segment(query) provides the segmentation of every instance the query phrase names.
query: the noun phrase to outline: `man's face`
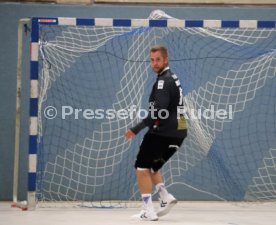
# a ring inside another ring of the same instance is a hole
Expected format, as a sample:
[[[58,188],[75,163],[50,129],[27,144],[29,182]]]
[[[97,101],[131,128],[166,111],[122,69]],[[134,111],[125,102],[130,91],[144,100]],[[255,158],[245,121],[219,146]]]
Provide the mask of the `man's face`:
[[[163,56],[160,51],[155,51],[157,52],[150,52],[150,56],[151,66],[155,73],[156,71],[157,75],[159,73],[166,67],[168,66],[168,57],[163,57]]]

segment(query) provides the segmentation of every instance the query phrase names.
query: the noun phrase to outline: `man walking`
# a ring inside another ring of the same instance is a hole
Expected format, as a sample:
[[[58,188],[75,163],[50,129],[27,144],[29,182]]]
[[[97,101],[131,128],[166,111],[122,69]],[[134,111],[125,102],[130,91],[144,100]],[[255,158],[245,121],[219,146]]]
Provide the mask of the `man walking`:
[[[172,73],[169,67],[168,52],[165,46],[157,45],[150,48],[150,61],[152,69],[157,75],[157,79],[152,88],[149,100],[149,112],[148,116],[135,126],[131,128],[124,134],[127,139],[132,138],[145,127],[149,128],[142,141],[136,160],[135,164],[137,180],[140,192],[142,196],[143,204],[143,208],[140,214],[135,216],[141,220],[148,220],[153,221],[158,220],[158,217],[166,215],[177,202],[174,196],[166,190],[160,170],[162,167],[178,149],[187,135],[187,129],[185,117],[178,113],[178,109],[183,107],[183,102],[182,89],[179,81],[176,75]],[[153,207],[151,193],[154,184],[160,196],[160,205],[156,212]]]

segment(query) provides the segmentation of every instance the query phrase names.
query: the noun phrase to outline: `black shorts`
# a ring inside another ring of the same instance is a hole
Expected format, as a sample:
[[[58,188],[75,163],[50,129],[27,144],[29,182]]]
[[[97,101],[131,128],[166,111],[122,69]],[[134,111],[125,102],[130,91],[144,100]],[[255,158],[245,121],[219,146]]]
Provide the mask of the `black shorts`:
[[[142,142],[140,146],[140,149],[137,155],[136,161],[135,164],[135,168],[143,168],[152,169],[153,171],[157,171],[162,168],[162,167],[176,151],[178,147],[180,147],[184,139],[185,138],[179,138],[162,136],[150,133],[146,133]]]

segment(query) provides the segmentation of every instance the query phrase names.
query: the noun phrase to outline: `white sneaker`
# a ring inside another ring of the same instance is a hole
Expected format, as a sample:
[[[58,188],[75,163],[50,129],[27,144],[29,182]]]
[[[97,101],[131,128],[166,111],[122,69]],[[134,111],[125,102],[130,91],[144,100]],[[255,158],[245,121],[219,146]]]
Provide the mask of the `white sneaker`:
[[[159,207],[157,211],[157,216],[160,217],[166,215],[172,208],[172,207],[176,205],[177,201],[172,194],[168,194],[165,199],[160,199],[160,203]]]
[[[140,213],[132,216],[132,219],[143,221],[157,221],[158,219],[157,215],[156,214],[153,210],[142,210]]]

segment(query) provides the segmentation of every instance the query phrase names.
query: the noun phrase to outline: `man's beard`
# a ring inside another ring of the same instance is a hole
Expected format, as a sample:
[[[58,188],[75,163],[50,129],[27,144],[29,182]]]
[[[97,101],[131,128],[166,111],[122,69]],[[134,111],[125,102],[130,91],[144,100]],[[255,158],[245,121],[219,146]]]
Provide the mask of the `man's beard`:
[[[158,74],[160,74],[165,68],[166,67],[161,67],[163,68],[157,69],[157,68],[153,70]]]

